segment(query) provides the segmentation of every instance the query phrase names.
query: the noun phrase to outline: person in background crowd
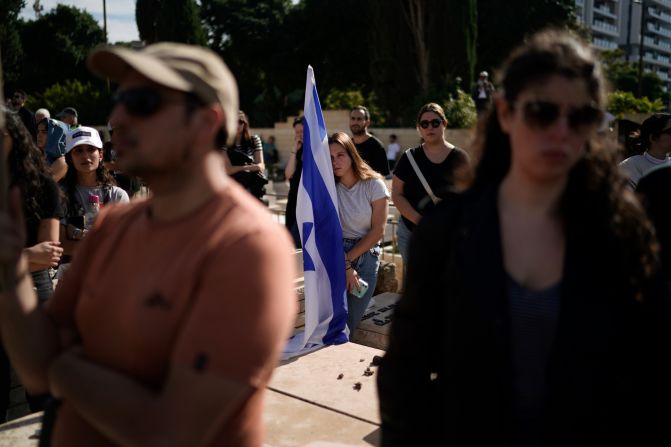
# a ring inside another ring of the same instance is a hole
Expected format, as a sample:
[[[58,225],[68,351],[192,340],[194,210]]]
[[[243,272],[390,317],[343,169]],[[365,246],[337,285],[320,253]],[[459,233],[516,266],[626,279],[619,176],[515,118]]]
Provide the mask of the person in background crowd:
[[[296,221],[296,212],[297,196],[302,173],[303,159],[303,115],[294,119],[293,123],[294,135],[294,144],[285,168],[285,177],[289,182],[289,189],[285,217],[285,226],[289,231],[293,239],[295,248],[300,249],[302,246],[299,230]]]
[[[631,189],[635,189],[638,182],[646,173],[655,168],[667,165],[671,165],[671,114],[665,113],[656,113],[645,120],[642,124],[632,143],[638,150],[638,154],[630,157],[620,163],[620,167],[624,175],[628,178]]]
[[[59,220],[63,217],[60,192],[55,182],[51,179],[42,155],[19,117],[16,113],[6,113],[6,129],[3,143],[4,155],[7,163],[10,185],[21,193],[24,224],[25,243],[22,252],[27,262],[27,268],[32,279],[31,284],[35,291],[37,301],[41,306],[51,297],[53,290],[50,269],[57,266],[63,252],[59,238]],[[4,400],[5,391],[9,392],[9,377],[4,369],[7,364],[0,363],[0,401],[0,419],[4,420],[7,404]],[[28,394],[26,395],[31,412],[41,411],[44,407],[45,397]],[[3,350],[0,358],[6,358]]]
[[[389,167],[384,146],[380,140],[367,131],[371,122],[369,110],[365,107],[360,105],[353,108],[350,113],[350,129],[353,136],[352,138],[361,157],[372,169],[384,176],[389,175]]]
[[[398,156],[398,155],[401,150],[400,143],[399,145],[397,137],[394,133],[389,136],[389,144],[387,147],[387,158],[390,172],[394,170]]]
[[[162,445],[206,445],[252,447],[264,444],[263,409],[267,385],[293,327],[297,309],[293,280],[295,274],[289,237],[264,208],[224,173],[217,143],[236,133],[238,98],[234,77],[215,52],[202,47],[160,42],[137,51],[121,47],[101,48],[89,55],[88,64],[98,75],[119,85],[110,119],[119,167],[126,173],[143,177],[153,192],[148,200],[111,207],[98,216],[94,228],[80,244],[73,262],[44,310],[37,307],[24,256],[19,256],[23,235],[19,228],[21,200],[14,190],[10,196],[10,212],[0,211],[0,264],[11,268],[12,287],[0,293],[0,326],[5,347],[22,382],[31,391],[49,391],[60,401],[52,432],[42,431],[43,441],[55,446]]]
[[[488,109],[492,102],[493,96],[495,92],[495,89],[493,85],[489,80],[489,74],[485,71],[480,72],[478,80],[472,91],[472,97],[475,104],[477,113],[480,114]]]
[[[22,90],[16,90],[13,94],[10,100],[11,108],[19,114],[23,123],[29,132],[34,141],[37,135],[35,114],[24,106],[29,96]]]
[[[468,192],[453,196],[420,222],[412,240],[405,292],[395,310],[389,346],[378,372],[383,446],[432,445],[579,446],[668,445],[671,391],[669,350],[671,342],[671,304],[659,267],[651,225],[614,164],[616,151],[595,135],[606,103],[605,82],[598,61],[589,46],[568,32],[546,31],[533,36],[509,57],[502,71],[502,94],[479,124],[474,148],[481,153],[474,181]]]
[[[348,325],[350,337],[353,335],[369,303],[375,289],[379,264],[380,242],[383,237],[388,211],[389,193],[381,175],[373,170],[361,159],[350,137],[342,132],[336,132],[328,139],[333,170],[336,182],[338,201],[338,209],[343,235],[343,246],[345,253],[345,268],[348,296]],[[361,286],[368,287],[362,294]],[[367,286],[360,284],[363,280]]]
[[[409,244],[412,232],[423,216],[432,209],[456,187],[461,175],[468,171],[469,158],[465,151],[448,142],[444,136],[448,123],[442,107],[435,103],[428,103],[420,109],[417,119],[417,130],[423,140],[422,144],[405,152],[399,160],[392,178],[392,199],[401,216],[398,223],[397,234],[400,253],[405,265],[408,259]]]
[[[78,113],[76,109],[72,107],[65,107],[56,117],[63,122],[71,128],[75,128],[79,126],[78,119]]]
[[[51,116],[49,110],[45,108],[39,108],[35,113],[35,119],[36,123],[38,123],[47,118],[51,118]]]
[[[651,170],[641,178],[636,187],[636,193],[641,197],[642,201],[655,228],[661,251],[661,259],[667,282],[668,282],[671,289],[671,171],[671,165],[665,165]]]
[[[55,182],[51,179],[43,157],[17,115],[17,113],[6,113],[6,132],[4,148],[9,170],[10,184],[18,187],[24,200],[23,205],[27,236],[25,252],[40,302],[45,302],[53,292],[49,269],[57,266],[63,250],[59,241],[59,220],[63,215],[60,192]]]
[[[265,193],[265,185],[268,182],[264,175],[265,166],[261,138],[257,135],[251,135],[249,131],[249,121],[247,116],[243,111],[239,111],[238,118],[238,128],[233,145],[228,148],[223,154],[226,173],[237,181],[249,192],[260,201]]]
[[[108,204],[129,202],[129,196],[122,188],[118,187],[103,162],[103,146],[98,130],[89,127],[81,126],[68,132],[66,153],[65,158],[68,168],[67,174],[61,182],[66,199],[65,223],[61,228],[61,237],[65,255],[72,255],[75,248],[89,230],[91,223],[85,221],[85,216],[94,213],[94,202],[103,207]],[[98,198],[97,202],[91,200],[92,195]]]
[[[279,163],[279,154],[275,142],[275,136],[269,136],[267,142],[263,142],[263,146],[264,160],[268,162],[269,164],[273,165]]]
[[[64,158],[66,151],[66,136],[69,130],[67,125],[57,120],[47,118],[38,123],[37,145],[44,155],[53,179],[57,182],[61,180],[67,173],[67,165]]]

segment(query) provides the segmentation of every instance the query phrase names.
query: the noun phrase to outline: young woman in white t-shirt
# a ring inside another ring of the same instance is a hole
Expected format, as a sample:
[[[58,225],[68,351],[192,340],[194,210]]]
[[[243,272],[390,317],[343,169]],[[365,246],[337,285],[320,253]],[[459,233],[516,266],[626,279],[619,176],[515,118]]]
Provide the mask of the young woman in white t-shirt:
[[[61,184],[66,198],[65,221],[61,228],[61,237],[65,255],[71,255],[74,251],[77,244],[87,233],[90,222],[85,222],[85,216],[91,214],[95,208],[93,196],[97,196],[97,203],[101,206],[113,203],[122,203],[129,202],[128,194],[121,188],[117,186],[113,178],[103,163],[102,141],[97,130],[90,127],[81,126],[69,131],[66,139],[67,143],[65,160],[69,169]],[[70,262],[67,258],[62,262]]]
[[[336,183],[339,213],[343,234],[343,246],[345,253],[346,282],[348,293],[348,327],[352,335],[360,321],[369,303],[375,288],[379,263],[380,241],[383,237],[388,211],[389,193],[381,175],[374,171],[361,159],[351,138],[346,133],[336,132],[329,139],[329,146]],[[368,290],[359,298],[353,293],[360,289],[361,279],[368,284]]]
[[[656,113],[645,120],[642,124],[634,145],[640,148],[640,154],[629,157],[620,163],[621,170],[627,178],[632,189],[635,189],[640,179],[652,169],[666,165],[671,165],[671,159],[668,157],[671,152],[671,114],[665,113]]]

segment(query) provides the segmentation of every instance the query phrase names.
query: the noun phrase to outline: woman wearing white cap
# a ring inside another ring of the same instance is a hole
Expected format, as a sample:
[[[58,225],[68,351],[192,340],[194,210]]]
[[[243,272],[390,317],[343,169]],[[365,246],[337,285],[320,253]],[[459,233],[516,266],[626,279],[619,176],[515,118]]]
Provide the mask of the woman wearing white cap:
[[[110,203],[128,202],[129,198],[126,192],[117,186],[108,170],[104,166],[102,149],[103,145],[97,129],[82,126],[71,130],[67,136],[66,154],[65,159],[69,169],[66,176],[61,183],[66,196],[66,224],[62,228],[64,233],[61,237],[66,255],[72,253],[77,241],[82,239],[87,230],[84,220],[85,215],[89,215],[99,206]]]

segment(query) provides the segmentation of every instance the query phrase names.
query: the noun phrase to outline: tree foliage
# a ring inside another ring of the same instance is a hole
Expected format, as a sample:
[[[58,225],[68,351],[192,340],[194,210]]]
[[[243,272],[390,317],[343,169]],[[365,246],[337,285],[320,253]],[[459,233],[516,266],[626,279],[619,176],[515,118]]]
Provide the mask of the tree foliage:
[[[68,106],[73,106],[77,109],[80,122],[91,124],[99,124],[107,122],[109,113],[111,109],[111,102],[109,96],[102,93],[105,91],[89,83],[83,83],[77,80],[67,80],[62,83],[57,83],[49,87],[42,93],[31,99],[28,105],[34,109],[41,107],[45,107],[53,112],[57,112]]]
[[[562,28],[575,28],[575,0],[478,0],[478,38],[477,49],[479,70],[493,71],[500,66],[512,49],[519,45],[528,36],[544,28],[551,26]]]
[[[42,91],[48,86],[70,79],[78,79],[83,82],[98,82],[90,73],[85,65],[86,58],[91,49],[100,44],[104,43],[104,33],[93,17],[89,13],[74,7],[59,5],[56,8],[43,15],[37,20],[23,23],[20,29],[20,33],[24,56],[22,65],[21,80],[24,89],[29,92]]]
[[[620,119],[627,113],[654,113],[662,111],[666,108],[665,107],[660,98],[651,101],[648,97],[636,98],[632,92],[616,91],[609,94],[608,101],[608,111]]]
[[[476,62],[477,20],[477,0],[371,0],[373,14],[368,29],[371,45],[368,59],[374,92],[380,100],[380,106],[388,111],[388,124],[393,125],[408,125],[414,123],[415,113],[422,104],[446,97],[446,92],[454,87],[458,79],[466,79],[469,83],[473,76]]]
[[[21,63],[23,52],[20,39],[19,30],[19,21],[18,16],[21,10],[25,5],[25,0],[3,0],[0,4],[0,39],[1,61],[4,82],[11,84],[15,83],[19,79]]]
[[[287,104],[288,93],[297,89],[301,92],[293,96],[302,107],[302,92],[304,88],[305,67],[294,62],[292,47],[299,43],[292,41],[292,35],[297,31],[286,28],[285,22],[291,5],[290,0],[202,0],[201,5],[201,12],[208,35],[210,46],[221,55],[238,80],[241,104],[241,108],[251,116],[253,126],[268,125],[283,118],[282,113]]]
[[[168,41],[199,45],[206,45],[206,35],[200,20],[199,7],[195,0],[173,0],[169,1],[149,0],[136,0],[136,21],[140,38],[148,43],[152,43],[160,41]]]
[[[455,94],[449,96],[445,102],[444,100],[444,109],[450,128],[471,128],[476,124],[477,118],[477,113],[474,101],[468,93],[458,88]]]
[[[601,57],[605,74],[615,91],[630,92],[635,96],[639,96],[639,72],[637,64],[630,63],[624,60],[624,52],[620,49],[602,52]],[[663,102],[669,102],[669,94],[665,91],[663,82],[656,73],[649,71],[645,71],[642,76],[640,81],[641,85],[640,91],[641,97],[646,97],[652,100],[660,99]]]

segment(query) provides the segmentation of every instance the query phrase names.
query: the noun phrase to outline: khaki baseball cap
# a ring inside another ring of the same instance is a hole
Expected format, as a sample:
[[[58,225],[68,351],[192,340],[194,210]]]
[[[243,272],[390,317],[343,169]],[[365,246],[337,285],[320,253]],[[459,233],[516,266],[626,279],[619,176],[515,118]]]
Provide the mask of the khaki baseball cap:
[[[107,78],[119,84],[130,72],[137,72],[157,84],[179,91],[193,93],[206,104],[220,104],[225,114],[225,125],[229,139],[235,136],[237,130],[239,105],[237,84],[233,75],[220,57],[208,48],[177,43],[162,42],[150,45],[140,50],[134,50],[123,47],[101,47],[91,52],[88,57],[87,64],[90,70],[101,78]]]

